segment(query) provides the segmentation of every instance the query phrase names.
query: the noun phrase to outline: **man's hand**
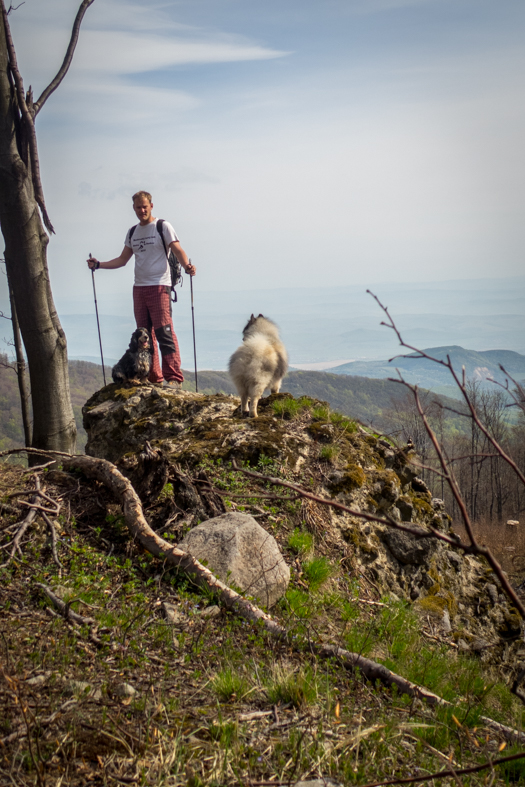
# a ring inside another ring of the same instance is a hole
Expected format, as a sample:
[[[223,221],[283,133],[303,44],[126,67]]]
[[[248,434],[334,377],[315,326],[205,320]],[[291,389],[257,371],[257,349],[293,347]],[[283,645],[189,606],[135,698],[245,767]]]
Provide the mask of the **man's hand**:
[[[91,271],[96,270],[100,267],[100,262],[95,258],[90,255],[88,259],[87,258],[87,263]]]
[[[196,273],[196,267],[189,260],[189,262],[185,269],[185,272],[191,276],[194,276]]]

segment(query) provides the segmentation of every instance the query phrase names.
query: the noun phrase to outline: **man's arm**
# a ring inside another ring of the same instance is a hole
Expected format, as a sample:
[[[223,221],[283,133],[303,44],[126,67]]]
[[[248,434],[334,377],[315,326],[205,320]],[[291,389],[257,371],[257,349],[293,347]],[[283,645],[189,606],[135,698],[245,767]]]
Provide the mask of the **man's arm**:
[[[99,262],[96,258],[90,257],[87,261],[88,266],[92,270],[100,268],[109,269],[116,269],[125,266],[131,258],[133,254],[132,250],[129,247],[125,246],[119,256],[111,260],[103,262]]]
[[[169,247],[173,252],[178,261],[181,265],[187,274],[194,276],[196,272],[196,268],[190,261],[185,251],[181,246],[179,241],[172,241],[169,245]]]

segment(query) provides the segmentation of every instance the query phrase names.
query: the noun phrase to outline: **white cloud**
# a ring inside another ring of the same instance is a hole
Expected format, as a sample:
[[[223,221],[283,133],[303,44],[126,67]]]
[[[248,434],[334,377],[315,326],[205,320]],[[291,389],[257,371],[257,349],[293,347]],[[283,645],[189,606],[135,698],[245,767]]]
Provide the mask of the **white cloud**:
[[[142,73],[181,65],[221,63],[271,59],[284,56],[288,53],[263,47],[255,44],[222,35],[188,39],[187,37],[132,33],[124,31],[85,31],[76,56],[76,69],[80,71],[97,72],[116,74]]]

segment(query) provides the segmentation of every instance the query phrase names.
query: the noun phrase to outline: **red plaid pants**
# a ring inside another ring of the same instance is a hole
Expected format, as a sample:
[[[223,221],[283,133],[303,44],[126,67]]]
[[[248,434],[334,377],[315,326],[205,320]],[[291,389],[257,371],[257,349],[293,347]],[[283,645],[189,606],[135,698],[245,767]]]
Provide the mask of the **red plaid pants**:
[[[170,288],[162,285],[154,286],[133,286],[134,313],[137,327],[146,327],[152,335],[152,346],[153,350],[152,365],[149,377],[150,382],[161,383],[163,379],[182,382],[184,378],[181,371],[181,358],[177,338],[174,331],[170,306]],[[157,346],[158,341],[162,357],[162,371],[160,367]]]

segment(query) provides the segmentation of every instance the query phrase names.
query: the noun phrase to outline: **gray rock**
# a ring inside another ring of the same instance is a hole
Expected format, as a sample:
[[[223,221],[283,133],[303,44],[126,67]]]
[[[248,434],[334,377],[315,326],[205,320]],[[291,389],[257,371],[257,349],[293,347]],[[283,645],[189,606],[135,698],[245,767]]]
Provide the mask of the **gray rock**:
[[[497,588],[494,584],[490,583],[485,587],[493,605],[496,605],[498,602],[498,592]]]
[[[442,624],[443,631],[448,634],[452,629],[449,614],[447,609],[444,609],[443,613]]]
[[[221,612],[220,608],[216,605],[204,608],[200,613],[201,618],[208,618],[210,619],[219,616]]]
[[[470,650],[469,646],[465,640],[461,638],[457,640],[458,649],[461,651],[466,652]]]
[[[458,572],[461,568],[462,560],[461,556],[454,552],[450,551],[447,554],[448,559],[451,564]]]
[[[46,672],[37,675],[27,680],[26,683],[29,686],[33,688],[37,688],[44,685],[52,674],[51,672]]]
[[[286,591],[290,577],[290,571],[273,536],[267,532],[249,515],[231,512],[206,521],[195,527],[188,533],[179,546],[207,565],[216,576],[228,585],[240,588],[244,594],[255,597],[260,603],[267,607],[273,606]]]
[[[131,684],[123,682],[119,684],[114,687],[114,694],[122,698],[127,698],[136,696],[138,692]]]
[[[476,637],[473,641],[471,645],[471,650],[477,653],[481,653],[488,648],[491,647],[490,643],[486,640],[480,637]]]
[[[178,611],[176,607],[172,604],[168,602],[163,602],[161,606],[162,611],[168,623],[175,625],[182,625],[184,621],[184,615]]]
[[[409,498],[400,497],[396,502],[396,505],[400,512],[403,522],[411,522],[413,517],[414,507],[412,503]]]
[[[340,783],[335,781],[329,777],[324,778],[323,777],[314,780],[302,781],[294,783],[293,787],[343,787]]]
[[[102,699],[102,694],[101,690],[93,687],[90,683],[76,680],[70,680],[66,682],[64,689],[64,693],[69,696],[80,695],[97,701]]]
[[[421,532],[423,537],[419,538],[393,528],[390,528],[383,533],[383,538],[390,550],[393,556],[400,562],[406,565],[421,565],[428,562],[430,557],[437,547],[437,542],[435,538],[423,536],[428,532],[422,528],[414,528]]]

